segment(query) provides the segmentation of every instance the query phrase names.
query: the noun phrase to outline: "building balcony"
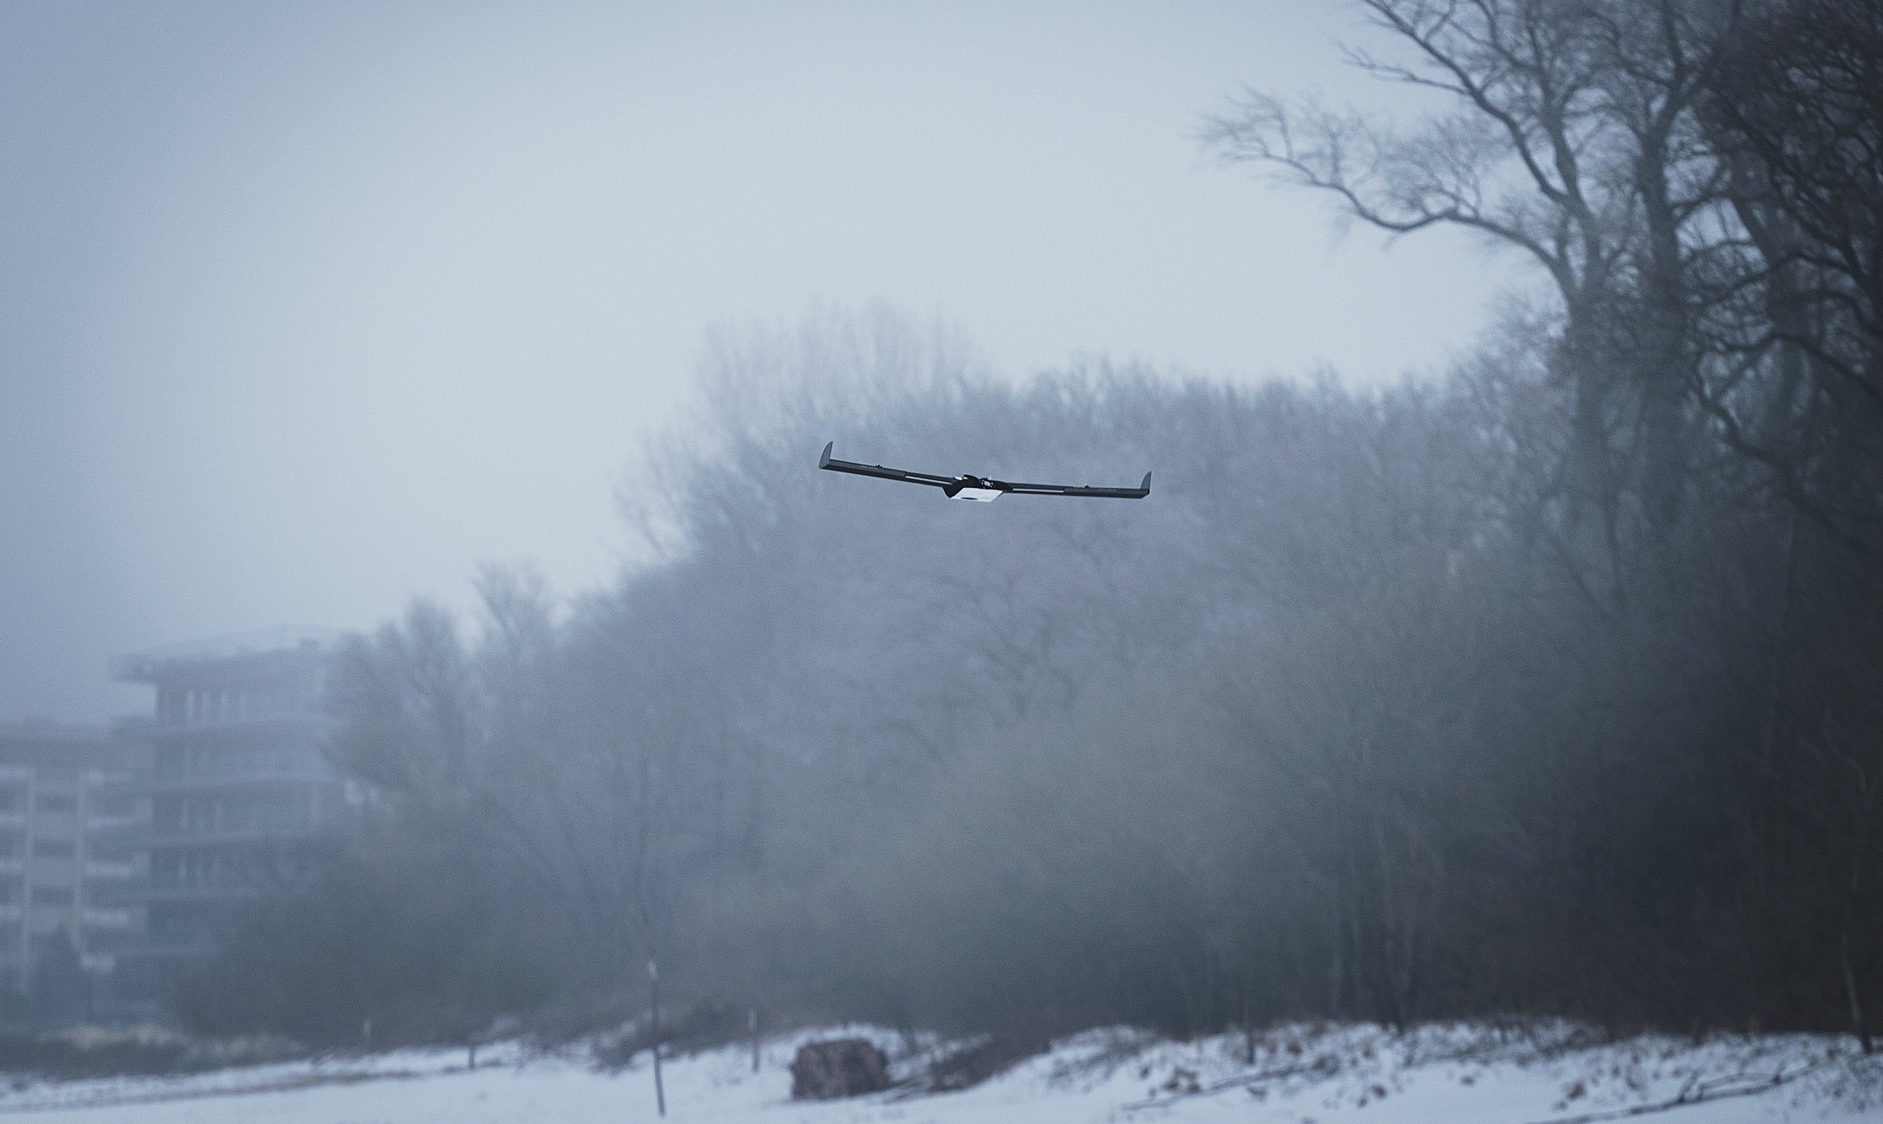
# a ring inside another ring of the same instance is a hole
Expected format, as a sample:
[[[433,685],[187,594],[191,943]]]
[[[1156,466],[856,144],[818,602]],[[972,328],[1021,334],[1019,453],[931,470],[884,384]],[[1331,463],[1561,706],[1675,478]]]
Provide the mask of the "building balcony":
[[[183,881],[172,879],[134,879],[110,886],[108,893],[103,887],[95,888],[88,898],[89,905],[117,913],[135,904],[222,901],[253,897],[264,889],[251,883],[224,881]]]
[[[302,822],[294,825],[251,825],[179,826],[153,829],[147,838],[147,845],[153,852],[181,848],[262,843],[309,843],[326,838],[333,834],[332,826]]]
[[[332,721],[318,712],[306,710],[278,710],[239,715],[186,718],[175,716],[160,717],[146,732],[155,740],[169,739],[181,734],[274,726],[309,726],[326,727]]]
[[[153,936],[146,940],[128,943],[113,953],[119,963],[140,960],[179,960],[198,959],[212,955],[217,947],[213,939],[206,936],[169,937]]]
[[[322,766],[311,766],[304,768],[274,768],[250,771],[167,773],[151,777],[143,791],[153,796],[210,790],[281,787],[288,788],[338,784],[340,779]]]
[[[301,660],[315,658],[334,647],[344,634],[336,629],[293,625],[274,625],[230,634],[185,641],[112,657],[108,664],[115,677],[132,681],[149,681],[164,673],[238,661],[275,660],[286,658]]]

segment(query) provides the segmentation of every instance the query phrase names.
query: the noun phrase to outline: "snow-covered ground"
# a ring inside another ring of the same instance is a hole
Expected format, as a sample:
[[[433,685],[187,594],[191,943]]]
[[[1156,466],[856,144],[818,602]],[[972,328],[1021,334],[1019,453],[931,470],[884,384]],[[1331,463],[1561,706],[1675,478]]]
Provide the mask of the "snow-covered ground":
[[[1520,1124],[1636,1118],[1652,1105],[1671,1106],[1648,1117],[1678,1124],[1724,1124],[1779,1120],[1883,1120],[1883,1064],[1859,1056],[1850,1040],[1804,1036],[1717,1039],[1704,1043],[1657,1037],[1598,1044],[1570,1027],[1428,1027],[1397,1036],[1373,1027],[1288,1027],[1265,1031],[1252,1042],[1237,1034],[1178,1044],[1127,1031],[1088,1031],[970,1090],[920,1097],[893,1092],[831,1103],[791,1102],[788,1063],[801,1042],[862,1033],[885,1047],[902,1073],[917,1072],[938,1048],[916,1049],[892,1033],[866,1028],[829,1028],[771,1040],[753,1074],[749,1048],[732,1047],[663,1063],[669,1120],[762,1124],[899,1124],[1243,1121],[1282,1124]],[[532,1124],[655,1121],[653,1073],[645,1062],[615,1073],[597,1072],[586,1047],[542,1054],[513,1043],[483,1049],[476,1070],[467,1070],[464,1051],[414,1051],[230,1069],[184,1077],[29,1083],[0,1087],[0,1113],[42,1115],[65,1124]]]

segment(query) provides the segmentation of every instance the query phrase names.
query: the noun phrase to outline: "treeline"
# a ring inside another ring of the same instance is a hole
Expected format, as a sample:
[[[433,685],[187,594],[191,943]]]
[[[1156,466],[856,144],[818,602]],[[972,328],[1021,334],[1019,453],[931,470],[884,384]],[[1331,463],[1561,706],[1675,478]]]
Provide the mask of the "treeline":
[[[1327,381],[1238,388],[1135,368],[1075,367],[1016,384],[993,377],[962,339],[888,314],[817,313],[794,330],[723,332],[708,348],[695,424],[649,457],[628,513],[665,553],[608,588],[560,603],[525,572],[489,570],[474,630],[427,603],[346,648],[334,669],[335,759],[377,796],[347,854],[302,894],[260,903],[179,1002],[202,1029],[266,1028],[317,1041],[354,1036],[367,1017],[389,1035],[448,1036],[506,1014],[634,987],[651,957],[681,994],[900,1023],[1048,1032],[1123,1021],[1185,1032],[1299,1016],[1408,1021],[1466,1015],[1551,1014],[1625,1027],[1875,1030],[1883,1004],[1883,3],[1672,0],[1368,0],[1395,53],[1361,62],[1448,100],[1450,111],[1405,129],[1252,93],[1216,122],[1219,151],[1334,197],[1355,218],[1400,231],[1461,223],[1535,257],[1553,290],[1442,377],[1360,392]],[[846,459],[1105,485],[1157,470],[1147,502],[1007,498],[985,506],[813,470],[831,439]]]

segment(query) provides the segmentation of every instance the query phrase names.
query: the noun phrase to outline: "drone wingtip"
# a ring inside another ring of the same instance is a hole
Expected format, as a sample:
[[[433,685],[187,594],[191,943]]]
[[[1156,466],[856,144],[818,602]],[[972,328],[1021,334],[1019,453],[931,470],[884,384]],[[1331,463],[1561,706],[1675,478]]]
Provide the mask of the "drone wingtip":
[[[1150,491],[1152,473],[1147,471],[1141,483],[1140,488],[1147,496]]]
[[[834,440],[826,443],[820,455],[818,466],[821,469],[826,468],[831,460],[831,456],[834,445]]]

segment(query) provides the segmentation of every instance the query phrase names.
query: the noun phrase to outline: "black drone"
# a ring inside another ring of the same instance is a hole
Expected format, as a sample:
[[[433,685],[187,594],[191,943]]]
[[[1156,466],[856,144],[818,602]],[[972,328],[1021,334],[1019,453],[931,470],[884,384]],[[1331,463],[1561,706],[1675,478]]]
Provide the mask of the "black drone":
[[[948,498],[989,502],[1004,493],[1134,499],[1147,497],[1150,492],[1151,473],[1147,472],[1138,488],[1110,488],[1009,482],[970,475],[947,477],[832,459],[833,441],[825,446],[819,459],[819,469],[907,482],[940,488]]]

